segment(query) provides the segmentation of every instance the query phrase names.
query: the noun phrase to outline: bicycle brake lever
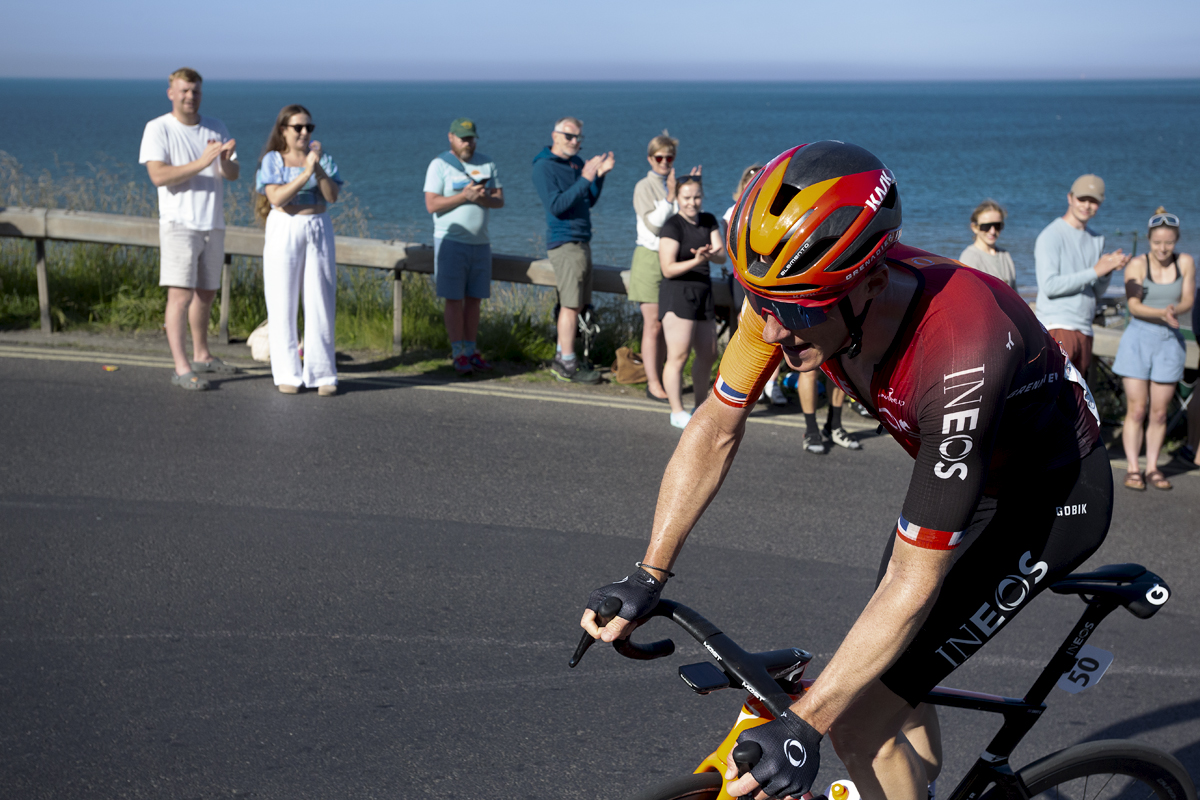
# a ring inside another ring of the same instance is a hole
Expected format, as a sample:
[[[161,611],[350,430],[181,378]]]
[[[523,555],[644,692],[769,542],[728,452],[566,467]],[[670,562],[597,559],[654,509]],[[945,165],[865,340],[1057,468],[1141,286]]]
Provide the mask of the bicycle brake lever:
[[[741,777],[751,770],[761,759],[763,754],[760,744],[751,741],[737,744],[733,749],[731,754],[738,770],[738,776]]]
[[[616,597],[611,596],[605,599],[596,615],[598,627],[604,627],[618,614],[623,604],[621,600]],[[586,630],[582,635],[578,645],[569,663],[569,668],[574,668],[579,663],[583,656],[596,640]]]

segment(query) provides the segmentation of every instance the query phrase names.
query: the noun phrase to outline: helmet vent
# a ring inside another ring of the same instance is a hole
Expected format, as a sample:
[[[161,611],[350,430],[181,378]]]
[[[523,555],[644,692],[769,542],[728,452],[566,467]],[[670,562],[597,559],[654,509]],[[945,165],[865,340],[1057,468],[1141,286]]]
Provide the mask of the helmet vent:
[[[779,188],[769,210],[770,215],[777,217],[781,215],[795,196],[799,193],[799,189],[784,182]]]
[[[764,278],[772,265],[760,259],[756,259],[747,264],[747,272],[752,276],[758,278]]]
[[[838,241],[838,236],[820,239],[780,271],[780,279],[793,272],[802,272],[821,259]]]

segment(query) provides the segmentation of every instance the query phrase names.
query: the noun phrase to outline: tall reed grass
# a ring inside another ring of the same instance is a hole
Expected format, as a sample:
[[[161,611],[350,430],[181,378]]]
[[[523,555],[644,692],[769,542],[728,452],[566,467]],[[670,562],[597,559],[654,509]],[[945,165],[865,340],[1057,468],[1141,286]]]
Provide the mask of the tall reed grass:
[[[158,285],[158,249],[81,243],[47,242],[47,265],[53,325],[60,330],[80,329],[133,331],[161,329],[167,291]],[[30,176],[12,156],[0,150],[0,203],[11,206],[29,206],[157,217],[155,188],[140,175],[140,169],[103,159],[82,166],[57,162],[54,169]],[[493,282],[491,299],[484,301],[478,345],[492,359],[532,364],[553,358],[555,343],[551,313],[556,300],[554,290],[530,285]],[[339,267],[336,328],[338,348],[392,352],[393,279],[390,272]],[[39,321],[33,241],[0,237],[0,329],[37,328]],[[450,349],[442,317],[442,303],[436,296],[431,276],[404,272],[402,337],[406,353],[440,358]],[[232,266],[230,333],[235,338],[245,338],[266,317],[261,259],[234,256]],[[638,348],[641,321],[635,307],[618,295],[597,295],[595,302],[602,331],[591,355],[597,364],[611,363],[619,346]],[[330,213],[338,234],[416,240],[415,227],[375,220],[353,194],[345,191]],[[226,185],[225,214],[228,225],[253,225],[252,179],[245,174],[239,182]],[[215,303],[210,328],[215,332],[220,312]]]

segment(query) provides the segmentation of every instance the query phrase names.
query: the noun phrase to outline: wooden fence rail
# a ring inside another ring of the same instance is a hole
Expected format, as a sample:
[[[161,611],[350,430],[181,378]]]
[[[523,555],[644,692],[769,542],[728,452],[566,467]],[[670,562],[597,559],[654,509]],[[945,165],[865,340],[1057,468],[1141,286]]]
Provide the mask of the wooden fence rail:
[[[35,241],[37,278],[42,332],[49,334],[52,330],[50,316],[50,287],[47,277],[45,241],[50,240],[159,248],[159,225],[157,219],[100,213],[38,208],[0,207],[0,236],[27,238]],[[397,353],[401,350],[402,294],[400,277],[403,271],[431,274],[433,270],[433,249],[429,245],[396,241],[336,236],[337,263],[341,266],[391,271],[394,277],[393,342]],[[232,255],[262,257],[265,234],[259,228],[227,227],[225,238],[225,266],[222,273],[219,336],[222,343],[229,341],[230,265]],[[555,286],[553,270],[548,259],[494,254],[492,270],[492,280],[550,286]],[[627,294],[626,272],[617,266],[594,265],[593,286],[595,291],[619,294]],[[719,284],[716,288],[718,304],[729,304],[727,287]]]

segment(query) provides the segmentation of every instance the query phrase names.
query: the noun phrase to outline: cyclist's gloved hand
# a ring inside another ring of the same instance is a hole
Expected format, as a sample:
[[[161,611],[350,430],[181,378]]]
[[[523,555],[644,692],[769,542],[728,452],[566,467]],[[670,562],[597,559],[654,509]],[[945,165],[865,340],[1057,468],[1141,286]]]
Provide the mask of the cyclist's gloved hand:
[[[652,611],[658,603],[664,583],[658,580],[642,568],[638,568],[635,572],[619,581],[610,584],[593,591],[589,597],[587,608],[597,613],[602,603],[610,596],[615,596],[623,602],[618,617],[634,622]]]
[[[770,722],[746,730],[738,737],[738,744],[749,741],[757,743],[762,748],[762,758],[750,773],[767,796],[780,798],[788,796],[797,798],[809,791],[816,779],[819,767],[821,734],[792,711]]]

